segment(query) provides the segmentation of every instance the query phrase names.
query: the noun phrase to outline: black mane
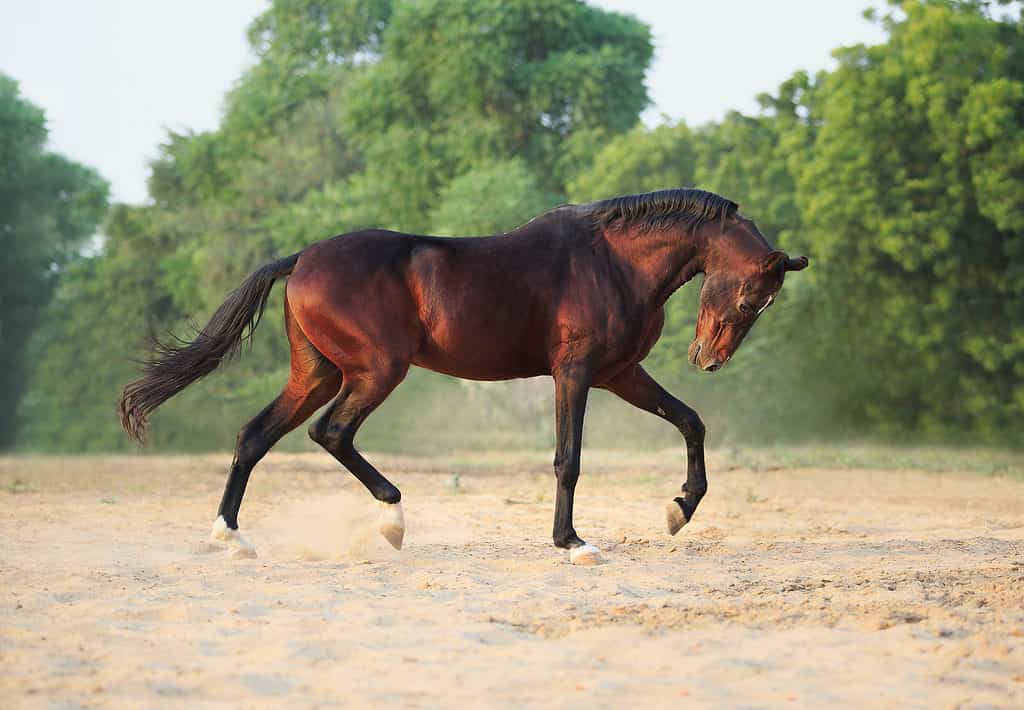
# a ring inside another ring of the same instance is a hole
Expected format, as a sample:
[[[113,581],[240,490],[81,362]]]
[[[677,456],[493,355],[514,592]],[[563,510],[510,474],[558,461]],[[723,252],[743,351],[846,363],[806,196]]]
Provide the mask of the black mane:
[[[735,202],[711,192],[693,188],[677,188],[611,198],[579,206],[582,213],[591,218],[596,226],[602,228],[632,226],[638,226],[645,230],[669,228],[680,224],[694,228],[710,220],[723,220],[736,212],[738,206]]]

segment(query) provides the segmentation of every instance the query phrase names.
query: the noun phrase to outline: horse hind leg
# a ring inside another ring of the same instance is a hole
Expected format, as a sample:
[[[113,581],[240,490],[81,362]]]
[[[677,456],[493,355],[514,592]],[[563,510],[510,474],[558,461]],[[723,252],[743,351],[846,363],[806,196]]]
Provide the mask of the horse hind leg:
[[[234,456],[211,535],[211,540],[226,543],[231,557],[256,557],[255,549],[239,534],[237,518],[248,480],[253,468],[280,439],[307,419],[337,393],[341,385],[341,372],[315,349],[291,318],[286,305],[286,325],[292,349],[291,371],[288,382],[280,395],[244,426],[238,435]]]
[[[326,450],[358,479],[380,504],[379,531],[395,549],[401,549],[405,531],[400,491],[357,451],[354,445],[354,438],[361,425],[405,377],[409,364],[396,362],[389,365],[379,366],[372,371],[345,370],[342,388],[334,402],[321,418],[309,427],[309,437]]]

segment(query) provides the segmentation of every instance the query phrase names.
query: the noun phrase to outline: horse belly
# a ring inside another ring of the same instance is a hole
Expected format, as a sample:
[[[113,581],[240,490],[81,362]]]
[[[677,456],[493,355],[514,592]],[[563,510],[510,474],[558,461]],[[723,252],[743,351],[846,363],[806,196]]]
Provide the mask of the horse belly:
[[[470,318],[445,318],[444,322],[424,324],[424,341],[413,359],[413,364],[438,372],[466,379],[483,380],[501,380],[547,374],[546,359],[535,354],[535,340],[521,328],[504,326],[488,319]]]
[[[499,380],[545,374],[547,369],[543,333],[531,325],[524,293],[510,288],[496,288],[501,282],[491,281],[475,273],[475,278],[435,280],[425,292],[421,291],[420,314],[423,337],[412,364],[457,377],[481,380]]]
[[[422,340],[413,359],[415,365],[457,377],[481,380],[498,380],[547,374],[546,331],[536,323],[544,317],[535,313],[536,289],[530,285],[532,279],[528,263],[523,263],[521,250],[496,249],[493,244],[487,250],[470,241],[452,240],[444,243],[424,245],[414,250],[408,270],[409,288],[416,304],[421,326]]]

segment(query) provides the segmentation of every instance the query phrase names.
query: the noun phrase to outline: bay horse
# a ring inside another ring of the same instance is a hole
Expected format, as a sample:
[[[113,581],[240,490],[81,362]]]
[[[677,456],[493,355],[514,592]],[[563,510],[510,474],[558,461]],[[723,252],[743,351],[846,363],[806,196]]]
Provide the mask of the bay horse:
[[[405,531],[400,491],[355,449],[354,438],[361,425],[405,377],[411,365],[466,379],[499,380],[547,375],[554,379],[556,430],[553,544],[568,551],[573,564],[599,564],[600,550],[580,538],[573,526],[573,496],[579,475],[584,416],[589,388],[602,388],[676,426],[686,443],[687,471],[680,495],[667,504],[667,531],[674,535],[691,519],[707,488],[704,455],[705,426],[696,412],[662,388],[640,365],[662,333],[665,300],[698,273],[704,274],[695,336],[688,350],[688,361],[703,371],[716,371],[728,362],[759,315],[774,301],[787,272],[806,268],[807,257],[792,258],[774,248],[732,200],[698,189],[671,189],[554,208],[509,233],[493,236],[454,239],[371,229],[340,235],[258,268],[229,296],[193,341],[161,346],[140,379],[124,387],[120,403],[121,422],[128,435],[140,441],[150,412],[234,354],[258,324],[275,280],[288,276],[283,318],[291,349],[291,374],[281,394],[240,430],[212,536],[227,543],[233,557],[256,556],[238,530],[238,511],[252,469],[279,439],[333,399],[323,415],[309,427],[309,436],[348,469],[380,503],[380,533],[398,549]]]

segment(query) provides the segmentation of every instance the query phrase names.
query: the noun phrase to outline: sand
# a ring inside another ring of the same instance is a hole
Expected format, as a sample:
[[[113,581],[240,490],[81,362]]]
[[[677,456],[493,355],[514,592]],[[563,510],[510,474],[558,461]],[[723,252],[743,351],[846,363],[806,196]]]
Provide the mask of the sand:
[[[553,482],[545,456],[426,459],[374,457],[404,493],[406,547],[394,552],[375,530],[376,507],[366,493],[324,455],[272,455],[255,471],[239,522],[260,557],[233,561],[207,543],[228,457],[5,458],[0,467],[0,708],[430,707],[882,707],[1024,707],[1024,483],[1017,479],[895,470],[717,470],[711,456],[710,491],[694,521],[673,538],[664,533],[663,509],[681,481],[679,451],[643,454],[587,452],[576,501],[578,532],[601,549],[607,564],[580,568],[549,544]]]

